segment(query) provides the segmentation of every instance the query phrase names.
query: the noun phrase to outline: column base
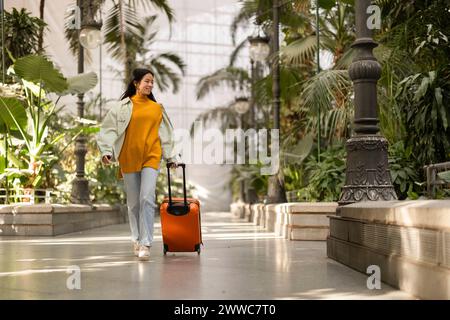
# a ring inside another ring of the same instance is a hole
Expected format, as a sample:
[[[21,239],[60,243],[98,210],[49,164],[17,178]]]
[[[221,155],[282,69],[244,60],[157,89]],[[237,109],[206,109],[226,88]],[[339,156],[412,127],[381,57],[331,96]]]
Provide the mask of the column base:
[[[85,178],[76,177],[73,181],[72,183],[71,202],[77,204],[90,204],[91,202],[89,194],[89,183],[87,179]]]

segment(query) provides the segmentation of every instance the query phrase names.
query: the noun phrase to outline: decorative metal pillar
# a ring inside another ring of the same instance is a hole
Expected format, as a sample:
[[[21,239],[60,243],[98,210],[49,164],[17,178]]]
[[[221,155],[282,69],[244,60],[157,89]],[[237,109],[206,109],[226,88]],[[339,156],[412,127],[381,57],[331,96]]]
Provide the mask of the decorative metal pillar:
[[[76,176],[72,183],[71,202],[74,203],[90,203],[88,180],[85,177],[85,158],[87,151],[87,138],[81,134],[76,140],[75,146],[76,166]],[[78,74],[84,73],[84,49],[80,42],[78,42]],[[83,119],[84,116],[84,94],[79,94],[77,103],[78,107],[78,116]],[[81,23],[84,23],[84,0],[78,0],[77,4],[80,9],[81,15]],[[78,29],[78,35],[82,31]]]
[[[379,134],[377,107],[377,82],[381,75],[381,66],[375,58],[372,51],[378,44],[372,40],[372,32],[367,25],[368,16],[367,9],[371,4],[371,0],[357,0],[355,9],[356,15],[356,40],[352,46],[357,50],[357,54],[349,68],[349,74],[354,84],[355,98],[355,111],[354,128],[355,134],[346,143],[347,155],[346,181],[339,200],[339,206],[362,201],[371,201],[396,200],[397,197],[392,184],[388,164],[388,144],[386,139]]]
[[[1,49],[2,69],[2,83],[5,83],[5,77],[6,73],[5,66],[5,26],[4,19],[5,21],[4,9],[4,0],[0,0],[0,10],[1,30],[1,42],[2,44]]]
[[[250,60],[251,66],[251,94],[249,110],[248,117],[249,115],[248,122],[248,129],[252,129],[257,130],[255,118],[256,99],[255,96],[255,85],[257,77],[256,70],[258,61]],[[248,178],[245,182],[245,195],[246,203],[252,204],[258,202],[258,197],[256,192]],[[249,148],[252,146],[249,144]],[[249,151],[250,153],[250,148]]]
[[[4,19],[5,21],[4,8],[4,0],[0,0],[0,4],[1,36],[1,48],[2,70],[2,83],[4,84],[6,79],[5,74],[6,76],[5,61],[5,26]],[[8,166],[8,133],[4,133],[4,154],[5,152],[4,163],[6,169]],[[8,178],[9,177],[5,176],[5,187],[6,191],[5,198],[5,204],[9,204],[9,185]]]
[[[276,57],[272,65],[272,72],[273,82],[272,86],[273,92],[274,125],[273,129],[280,129],[280,70],[279,59]],[[280,180],[280,175],[278,171],[277,173],[269,177],[268,186],[268,192],[267,203],[278,203],[287,202],[283,184]],[[273,0],[273,36],[272,40],[273,48],[273,52],[276,53],[279,51],[279,0]]]

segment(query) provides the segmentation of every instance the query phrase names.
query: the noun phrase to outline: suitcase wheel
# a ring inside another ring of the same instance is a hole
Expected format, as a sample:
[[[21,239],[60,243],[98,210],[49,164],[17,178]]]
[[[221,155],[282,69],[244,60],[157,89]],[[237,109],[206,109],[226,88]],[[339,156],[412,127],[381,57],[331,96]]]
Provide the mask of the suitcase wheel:
[[[195,251],[197,251],[198,255],[200,255],[201,249],[200,248],[200,244],[196,244],[198,245],[195,245]]]
[[[166,244],[164,244],[164,248],[163,251],[164,255],[166,255],[168,251],[168,245]]]

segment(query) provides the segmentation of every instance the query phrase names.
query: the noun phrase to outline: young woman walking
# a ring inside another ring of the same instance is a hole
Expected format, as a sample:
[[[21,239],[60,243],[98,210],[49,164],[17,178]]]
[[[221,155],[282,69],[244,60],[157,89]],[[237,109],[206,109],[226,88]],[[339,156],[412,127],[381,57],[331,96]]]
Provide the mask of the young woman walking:
[[[126,90],[121,97],[125,102],[112,107],[103,120],[97,141],[100,150],[103,164],[107,165],[119,161],[119,176],[124,178],[129,220],[134,253],[140,260],[148,260],[150,256],[150,249],[153,240],[154,220],[156,206],[155,201],[155,193],[157,177],[162,159],[171,165],[172,169],[177,167],[177,159],[174,153],[173,128],[169,118],[162,105],[157,103],[152,92],[154,84],[154,75],[149,69],[135,69],[131,80]]]

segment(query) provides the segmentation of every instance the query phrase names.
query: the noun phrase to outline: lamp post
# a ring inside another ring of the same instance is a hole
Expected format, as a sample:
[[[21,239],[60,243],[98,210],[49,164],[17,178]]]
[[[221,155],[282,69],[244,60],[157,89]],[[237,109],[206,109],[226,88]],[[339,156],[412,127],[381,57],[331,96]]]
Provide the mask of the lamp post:
[[[1,41],[2,47],[1,45],[2,73],[2,82],[4,85],[5,81],[5,77],[6,73],[5,66],[5,26],[4,19],[5,21],[4,8],[4,0],[0,0],[0,4],[1,36]],[[5,155],[4,159],[4,163],[5,167],[8,167],[8,140],[6,132],[4,135],[4,147],[5,145],[4,151]],[[5,188],[6,192],[5,199],[5,204],[9,204],[9,185],[8,178],[9,177],[5,176]]]
[[[89,49],[94,49],[101,43],[101,36],[100,32],[101,24],[94,21],[92,14],[92,0],[88,0],[87,7],[85,7],[86,1],[84,0],[77,0],[77,5],[80,9],[81,15],[81,28],[79,32],[78,61],[78,74],[84,73],[84,48]],[[75,143],[76,169],[76,176],[72,183],[71,202],[85,204],[90,203],[89,190],[89,185],[88,181],[85,177],[85,158],[87,151],[87,138],[83,135],[79,135]],[[78,114],[79,118],[84,118],[84,94],[79,94],[77,103],[78,107]],[[86,18],[84,15],[84,10],[87,10],[88,14]]]
[[[233,106],[234,110],[239,114],[242,115],[248,112],[250,105],[248,98],[244,97],[239,97],[237,98],[236,98],[234,103]]]
[[[352,46],[357,50],[357,54],[349,68],[349,74],[354,84],[355,98],[355,111],[354,128],[355,134],[346,142],[347,157],[346,181],[340,196],[339,206],[361,201],[393,200],[397,199],[391,180],[388,165],[387,150],[388,144],[386,139],[379,134],[377,107],[377,82],[381,74],[381,66],[375,58],[372,51],[378,44],[372,40],[372,32],[367,25],[368,14],[367,9],[371,4],[371,0],[357,0],[355,9],[356,15],[356,40]]]
[[[268,57],[270,53],[269,38],[266,36],[262,36],[258,35],[256,36],[252,36],[248,37],[248,40],[250,44],[250,55],[251,61],[256,62],[265,62]]]
[[[266,36],[253,36],[247,37],[250,45],[250,52],[251,74],[251,88],[250,111],[250,125],[253,126],[256,124],[255,115],[255,85],[256,79],[258,75],[259,66],[261,63],[265,63],[270,53],[270,48],[269,43],[270,39]]]
[[[241,129],[244,130],[244,123],[243,119],[244,115],[248,111],[250,107],[250,102],[249,104],[248,98],[243,97],[239,97],[237,98],[236,98],[234,103],[232,107],[233,107],[234,111],[239,114],[240,126]],[[246,184],[245,180],[241,180],[240,183],[240,197],[242,201],[243,202],[247,202],[248,198],[246,192]]]
[[[4,27],[5,29],[4,20],[4,0],[0,0],[0,9],[1,29],[1,41],[2,45],[1,49],[2,61],[2,83],[5,83],[5,76],[6,72],[5,67],[5,32]]]
[[[259,34],[256,36],[252,36],[248,37],[248,39],[250,46],[251,79],[251,96],[250,103],[249,124],[253,129],[257,130],[256,126],[255,111],[256,104],[255,93],[255,83],[258,76],[259,65],[266,62],[268,57],[270,53],[270,48],[269,43],[270,39],[266,36],[260,36]],[[248,203],[253,203],[257,202],[258,198],[255,189],[251,187],[249,182],[247,181],[245,189],[246,197]]]
[[[273,94],[273,113],[274,120],[273,125],[273,129],[280,129],[280,68],[278,56],[271,65],[273,82],[272,86]],[[284,187],[281,182],[279,172],[269,177],[268,186],[268,192],[267,203],[278,203],[287,202]],[[273,8],[272,12],[273,16],[273,36],[272,41],[273,47],[273,53],[278,53],[279,49],[279,0],[273,0]]]

